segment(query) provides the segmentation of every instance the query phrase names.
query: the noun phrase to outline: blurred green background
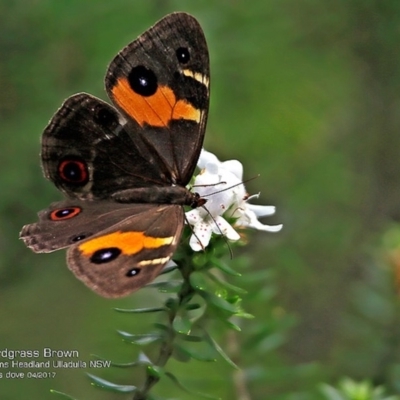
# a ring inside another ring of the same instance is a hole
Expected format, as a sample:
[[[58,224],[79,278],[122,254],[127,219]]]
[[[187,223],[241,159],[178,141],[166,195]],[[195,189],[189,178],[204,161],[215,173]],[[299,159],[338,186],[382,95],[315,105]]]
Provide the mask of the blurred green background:
[[[80,359],[88,361],[93,353],[115,361],[132,361],[138,349],[121,341],[115,329],[144,333],[154,317],[120,315],[111,308],[156,305],[164,298],[148,288],[127,299],[110,301],[98,297],[74,278],[65,265],[65,252],[36,256],[17,239],[21,225],[36,221],[36,212],[62,197],[52,185],[43,178],[39,164],[40,136],[45,125],[65,98],[81,90],[105,99],[103,84],[106,68],[114,54],[169,11],[188,11],[200,20],[210,47],[212,82],[211,105],[205,147],[223,159],[237,158],[244,163],[246,179],[262,174],[247,184],[249,193],[262,192],[258,203],[277,205],[277,213],[264,223],[284,223],[284,230],[279,234],[251,233],[248,246],[235,253],[234,265],[245,257],[250,265],[236,283],[250,290],[242,305],[257,318],[242,323],[243,332],[234,339],[239,348],[234,358],[242,368],[247,381],[243,387],[237,374],[221,360],[213,364],[171,362],[170,368],[186,385],[229,399],[320,399],[319,382],[336,383],[342,376],[370,380],[376,385],[385,385],[391,394],[400,394],[400,318],[396,282],[400,267],[400,156],[400,3],[396,0],[234,0],[214,1],[118,0],[108,1],[54,0],[14,1],[0,0],[0,188],[0,286],[0,349],[28,350],[48,348],[79,351]],[[53,399],[50,388],[65,391],[79,399],[124,399],[130,396],[110,394],[91,387],[82,369],[59,369],[54,379],[0,379],[0,399]],[[107,380],[134,385],[137,371],[113,369],[90,370]],[[167,398],[193,399],[166,382],[156,390]],[[224,332],[215,332],[221,343],[231,343]]]

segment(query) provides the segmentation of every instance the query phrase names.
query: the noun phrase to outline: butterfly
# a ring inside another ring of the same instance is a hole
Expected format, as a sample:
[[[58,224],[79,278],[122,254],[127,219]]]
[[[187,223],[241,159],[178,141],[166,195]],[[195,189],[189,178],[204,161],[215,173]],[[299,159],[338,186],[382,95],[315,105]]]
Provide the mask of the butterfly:
[[[105,87],[113,106],[86,93],[77,94],[68,98],[52,118],[42,135],[41,161],[44,174],[67,197],[64,201],[52,203],[49,208],[38,213],[39,222],[23,226],[20,236],[27,246],[38,253],[67,248],[67,263],[70,270],[91,289],[102,296],[112,298],[126,296],[155,279],[174,254],[180,240],[185,221],[183,206],[199,207],[206,201],[186,188],[195,170],[203,142],[209,106],[209,58],[207,44],[201,27],[195,18],[185,13],[172,13],[162,19],[119,52],[109,65],[105,80]]]

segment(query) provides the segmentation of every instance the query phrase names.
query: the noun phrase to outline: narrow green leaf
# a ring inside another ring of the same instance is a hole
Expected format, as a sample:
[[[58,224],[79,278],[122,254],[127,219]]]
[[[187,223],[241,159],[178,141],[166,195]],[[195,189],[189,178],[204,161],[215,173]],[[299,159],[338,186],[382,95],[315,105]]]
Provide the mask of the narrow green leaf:
[[[200,354],[192,350],[185,347],[178,343],[175,343],[174,346],[175,350],[179,351],[178,352],[183,354],[190,358],[200,361],[207,362],[215,362],[217,358],[215,358],[210,355],[205,354],[204,352]]]
[[[237,311],[236,307],[221,297],[216,295],[213,293],[207,290],[207,282],[203,274],[199,272],[195,272],[190,275],[190,282],[192,286],[197,292],[201,297],[203,297],[205,301],[217,308],[221,309],[230,313],[235,314]]]
[[[179,338],[185,341],[192,342],[201,342],[205,340],[200,336],[184,334],[180,334],[182,335],[179,335]]]
[[[127,332],[121,331],[117,331],[123,338],[124,340],[134,344],[141,345],[146,345],[162,339],[163,335],[159,333],[139,334],[131,334]]]
[[[192,322],[187,318],[183,316],[176,316],[172,323],[173,328],[177,333],[184,334],[188,334],[191,330],[192,326]]]
[[[215,295],[215,294],[201,290],[197,291],[204,299],[207,302],[213,306],[224,311],[226,311],[230,313],[235,314],[237,313],[237,310],[235,306],[227,301],[221,297]]]
[[[207,271],[207,276],[211,277],[209,278],[211,279],[220,285],[224,288],[228,290],[232,291],[239,294],[247,294],[247,292],[246,290],[231,284],[227,282],[222,280],[218,277],[213,274],[209,271]]]
[[[230,330],[231,329],[232,329],[238,332],[241,332],[241,330],[240,326],[236,324],[231,321],[227,320],[221,320],[221,322],[222,322],[228,326]]]
[[[191,304],[187,304],[185,307],[185,309],[189,311],[199,309],[202,307],[199,303],[195,303]]]
[[[76,398],[62,392],[52,389],[50,389],[50,391],[52,394],[56,394],[61,396],[65,398],[65,399],[72,400],[77,400]]]
[[[165,375],[181,389],[187,393],[198,396],[203,398],[215,400],[221,400],[221,398],[211,395],[197,392],[195,392],[189,389],[179,382],[177,378],[171,373],[169,372],[165,372]]]
[[[136,361],[132,361],[134,362],[121,363],[111,362],[111,366],[118,368],[127,368],[140,366],[147,365],[147,363],[143,363]]]
[[[240,310],[234,315],[237,317],[248,319],[253,319],[255,318],[254,315],[253,315],[242,310]]]
[[[150,360],[143,354],[145,353],[140,353],[137,361],[130,362],[124,363],[111,362],[111,366],[117,367],[120,368],[124,368],[140,366],[152,364]],[[95,354],[91,354],[91,356],[96,358],[97,359],[105,361],[109,361],[108,360],[100,356]]]
[[[172,264],[167,267],[164,267],[163,269],[159,275],[163,275],[171,272],[179,268],[177,264]]]
[[[203,273],[194,271],[189,278],[191,286],[198,291],[205,291],[207,290],[209,285],[208,285],[204,275]]]
[[[155,323],[152,325],[158,329],[164,332],[169,332],[170,330],[170,329],[167,325],[159,323]]]
[[[211,257],[211,262],[212,262],[214,266],[223,272],[229,275],[234,276],[240,277],[241,275],[240,273],[236,271],[231,268],[224,262],[218,259],[213,257],[212,259]]]
[[[205,333],[205,338],[208,343],[215,349],[226,362],[234,368],[236,369],[240,369],[229,357],[224,351],[212,337],[206,332]]]
[[[147,370],[149,374],[150,375],[160,379],[164,374],[164,369],[158,366],[153,365],[149,365],[147,368]]]
[[[134,386],[130,385],[120,385],[110,382],[91,374],[87,373],[87,375],[92,382],[93,385],[101,388],[115,392],[122,393],[131,393],[137,390],[138,389]]]
[[[163,307],[154,307],[152,308],[146,308],[128,309],[114,308],[115,311],[123,313],[151,313],[156,312],[165,311],[167,310]]]
[[[149,284],[144,287],[149,288],[157,288],[160,292],[165,293],[177,293],[182,285],[182,281],[178,280],[168,280],[170,281],[154,282]]]
[[[179,307],[179,303],[178,299],[169,297],[165,302],[165,305],[167,309],[174,311],[176,311]]]
[[[182,362],[188,362],[190,361],[192,357],[178,347],[174,345],[174,349],[172,353],[172,355],[177,361]]]

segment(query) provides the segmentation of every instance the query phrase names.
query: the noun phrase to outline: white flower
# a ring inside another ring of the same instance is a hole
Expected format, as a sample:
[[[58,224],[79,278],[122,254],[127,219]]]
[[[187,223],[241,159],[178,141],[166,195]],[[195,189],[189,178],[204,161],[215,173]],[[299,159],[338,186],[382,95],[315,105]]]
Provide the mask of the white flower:
[[[235,241],[241,237],[222,215],[236,219],[234,226],[239,227],[247,227],[265,231],[276,232],[281,229],[283,225],[268,226],[258,221],[258,217],[275,214],[275,207],[249,204],[248,200],[259,197],[258,195],[248,196],[242,182],[243,166],[238,160],[231,160],[222,162],[212,153],[202,150],[198,164],[201,171],[195,178],[193,188],[201,197],[207,199],[205,206],[194,209],[186,213],[186,219],[193,228],[193,233],[190,239],[190,246],[195,251],[200,251],[208,245],[212,234],[222,234],[230,240]]]

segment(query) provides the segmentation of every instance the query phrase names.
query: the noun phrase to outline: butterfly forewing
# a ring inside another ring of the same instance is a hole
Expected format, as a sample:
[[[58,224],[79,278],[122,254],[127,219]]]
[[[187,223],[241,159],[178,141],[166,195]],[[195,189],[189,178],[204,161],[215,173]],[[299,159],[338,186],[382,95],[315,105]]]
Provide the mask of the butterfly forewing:
[[[202,30],[197,20],[185,13],[176,13],[165,17],[136,40],[123,49],[110,64],[106,78],[106,89],[113,102],[128,118],[143,128],[140,132],[151,153],[156,153],[163,164],[167,166],[170,174],[168,178],[171,183],[186,185],[192,176],[202,146],[209,105],[209,59],[206,41]]]

